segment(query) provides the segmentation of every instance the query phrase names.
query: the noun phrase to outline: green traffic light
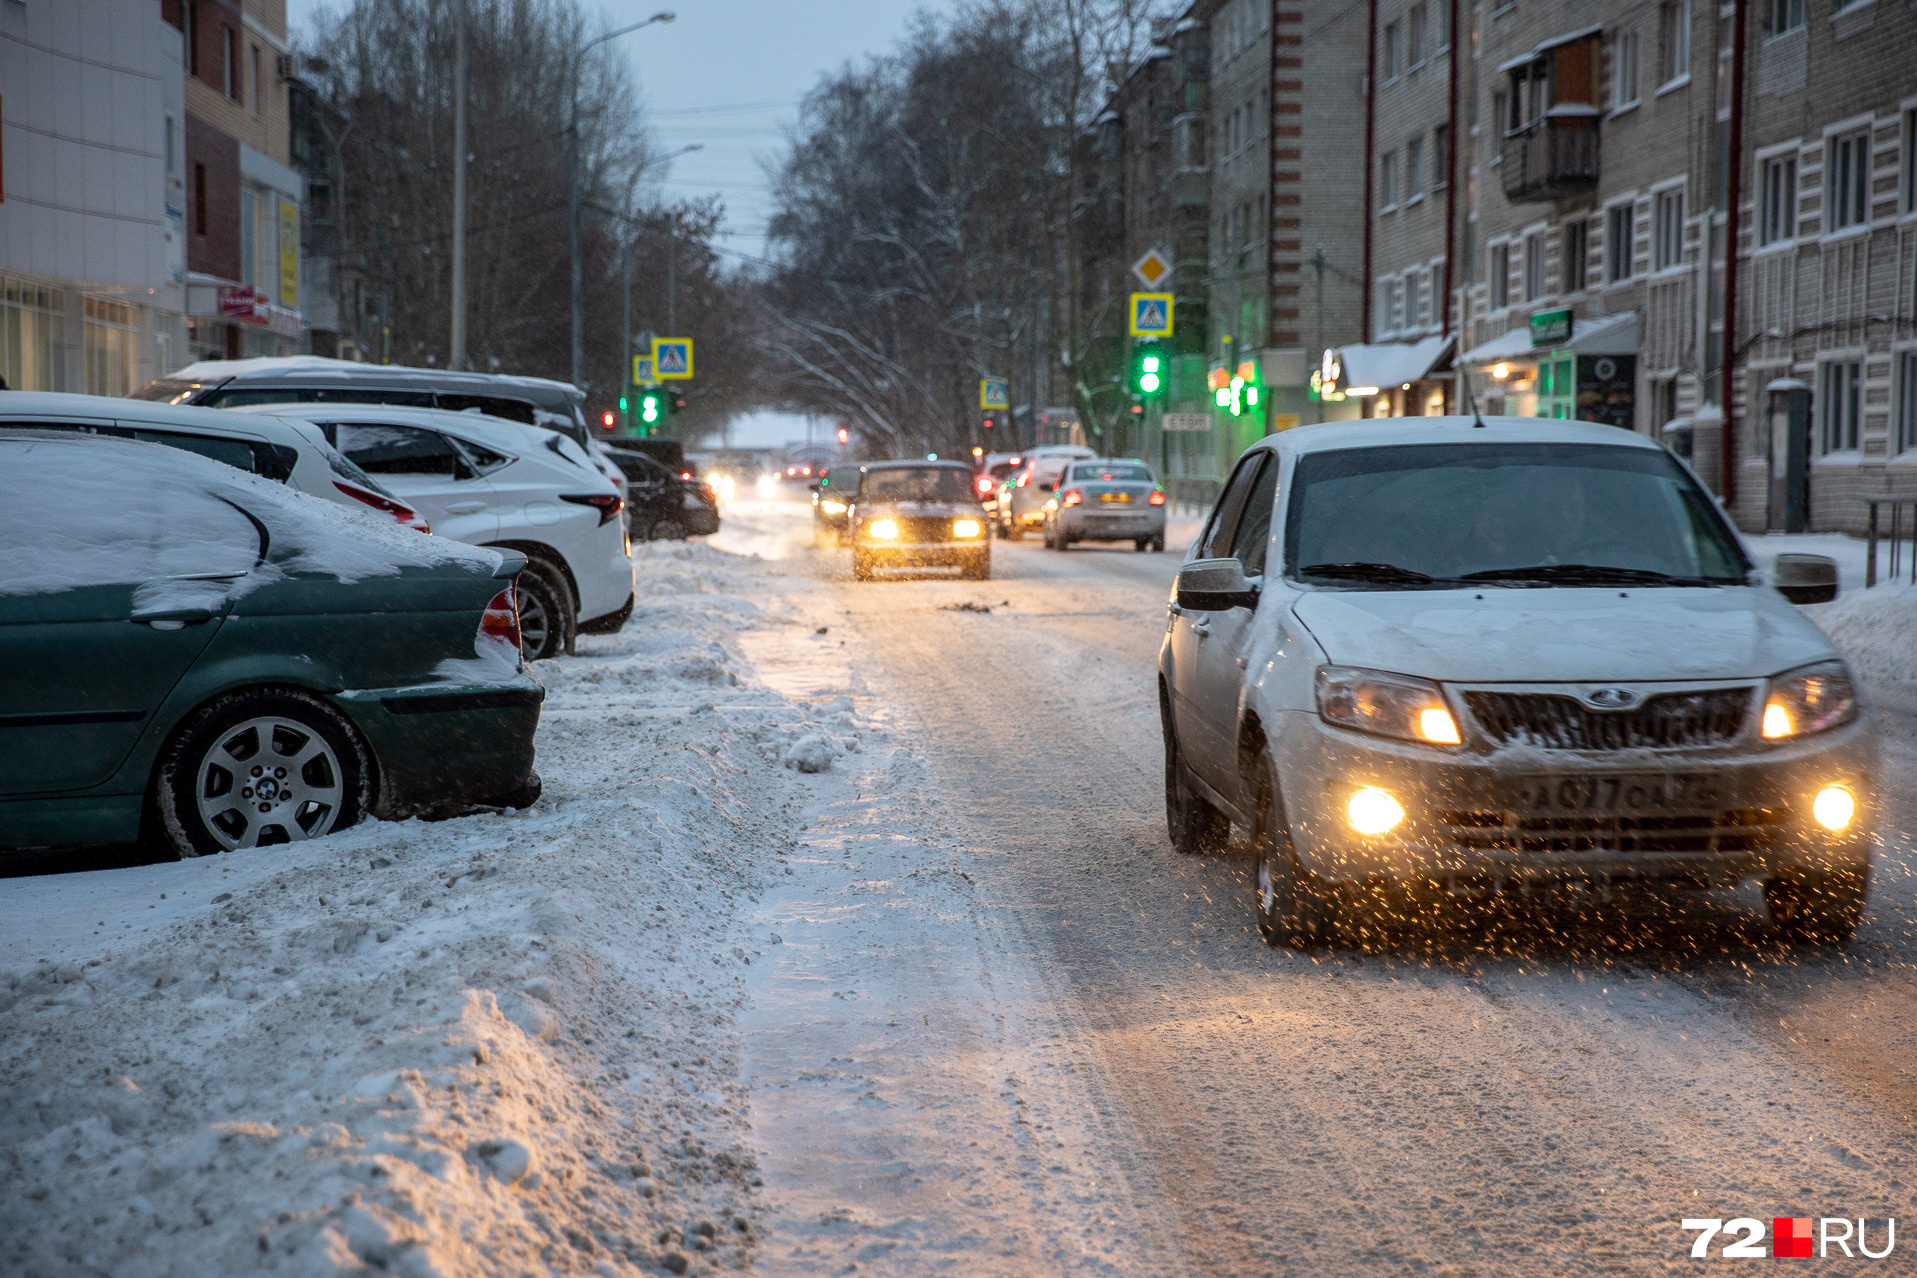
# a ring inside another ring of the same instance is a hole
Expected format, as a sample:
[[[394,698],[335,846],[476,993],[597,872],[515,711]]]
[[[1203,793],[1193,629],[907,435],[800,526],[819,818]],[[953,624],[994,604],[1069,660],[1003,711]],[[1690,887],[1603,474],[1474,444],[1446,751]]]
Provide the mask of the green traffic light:
[[[1146,394],[1154,393],[1159,389],[1161,382],[1157,373],[1148,369],[1139,379],[1140,390]],[[1157,362],[1154,359],[1151,363]]]
[[[1153,354],[1148,354],[1143,357],[1142,364],[1142,371],[1146,374],[1154,374],[1158,372],[1160,367],[1160,358]]]

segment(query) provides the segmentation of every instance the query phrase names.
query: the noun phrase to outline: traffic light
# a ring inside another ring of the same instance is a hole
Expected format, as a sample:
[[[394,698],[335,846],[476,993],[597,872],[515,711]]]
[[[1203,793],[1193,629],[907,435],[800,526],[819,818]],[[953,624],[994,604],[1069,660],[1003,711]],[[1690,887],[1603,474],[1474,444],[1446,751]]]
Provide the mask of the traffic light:
[[[849,440],[849,432],[847,427],[839,427],[837,433],[837,437],[838,441],[842,446],[847,444]]]
[[[629,412],[629,401],[627,395],[621,395],[618,401],[618,411],[622,416]]]
[[[616,419],[615,414],[610,411],[606,411],[602,416],[602,424],[605,429],[609,431],[614,428]]]
[[[1164,386],[1166,371],[1164,359],[1155,343],[1141,343],[1133,349],[1132,362],[1131,391],[1139,397],[1148,397],[1160,393]]]
[[[639,398],[639,419],[643,433],[651,434],[670,410],[667,404],[667,396],[664,390],[654,387],[650,387],[641,391]]]

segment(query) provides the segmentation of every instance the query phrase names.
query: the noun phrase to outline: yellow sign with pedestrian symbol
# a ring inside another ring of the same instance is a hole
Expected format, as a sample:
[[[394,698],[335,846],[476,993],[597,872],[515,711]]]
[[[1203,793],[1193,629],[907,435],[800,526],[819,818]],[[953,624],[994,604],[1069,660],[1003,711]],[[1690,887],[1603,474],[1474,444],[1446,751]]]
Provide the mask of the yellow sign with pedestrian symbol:
[[[693,338],[654,338],[652,353],[652,377],[659,380],[690,379],[694,376]]]
[[[1130,298],[1130,333],[1134,336],[1169,337],[1173,331],[1174,296],[1168,293],[1131,293]]]
[[[653,358],[649,355],[633,355],[632,381],[633,385],[649,385],[654,384],[655,380],[653,373]]]
[[[999,378],[982,378],[979,384],[979,394],[980,408],[988,410],[1002,410],[1009,407],[1009,399],[1006,380]]]

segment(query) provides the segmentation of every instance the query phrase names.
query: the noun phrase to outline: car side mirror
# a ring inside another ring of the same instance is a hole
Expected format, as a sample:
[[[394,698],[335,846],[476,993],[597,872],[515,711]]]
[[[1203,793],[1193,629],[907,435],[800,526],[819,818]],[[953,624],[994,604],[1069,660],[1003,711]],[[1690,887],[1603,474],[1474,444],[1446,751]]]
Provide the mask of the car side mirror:
[[[1182,568],[1176,577],[1176,600],[1180,608],[1195,611],[1222,611],[1237,607],[1255,608],[1259,594],[1258,584],[1244,575],[1242,562],[1235,558],[1195,560]]]
[[[1833,559],[1820,555],[1800,553],[1783,553],[1775,557],[1772,576],[1775,587],[1790,601],[1799,605],[1828,602],[1836,598],[1839,590],[1837,565]]]

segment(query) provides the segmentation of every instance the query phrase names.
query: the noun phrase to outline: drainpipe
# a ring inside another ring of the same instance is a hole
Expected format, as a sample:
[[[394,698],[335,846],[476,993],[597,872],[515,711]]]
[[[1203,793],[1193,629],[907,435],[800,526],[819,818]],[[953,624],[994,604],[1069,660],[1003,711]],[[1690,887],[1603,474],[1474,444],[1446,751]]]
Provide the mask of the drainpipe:
[[[1737,425],[1732,388],[1732,365],[1737,344],[1737,303],[1743,137],[1744,80],[1746,52],[1747,0],[1734,0],[1728,148],[1726,250],[1723,333],[1720,345],[1719,396],[1723,412],[1720,495],[1727,513],[1734,508],[1736,489],[1736,446]]]
[[[1365,110],[1364,115],[1364,154],[1362,267],[1361,342],[1369,341],[1372,331],[1372,257],[1374,202],[1374,133],[1375,79],[1378,0],[1368,0],[1367,58],[1364,74]]]

